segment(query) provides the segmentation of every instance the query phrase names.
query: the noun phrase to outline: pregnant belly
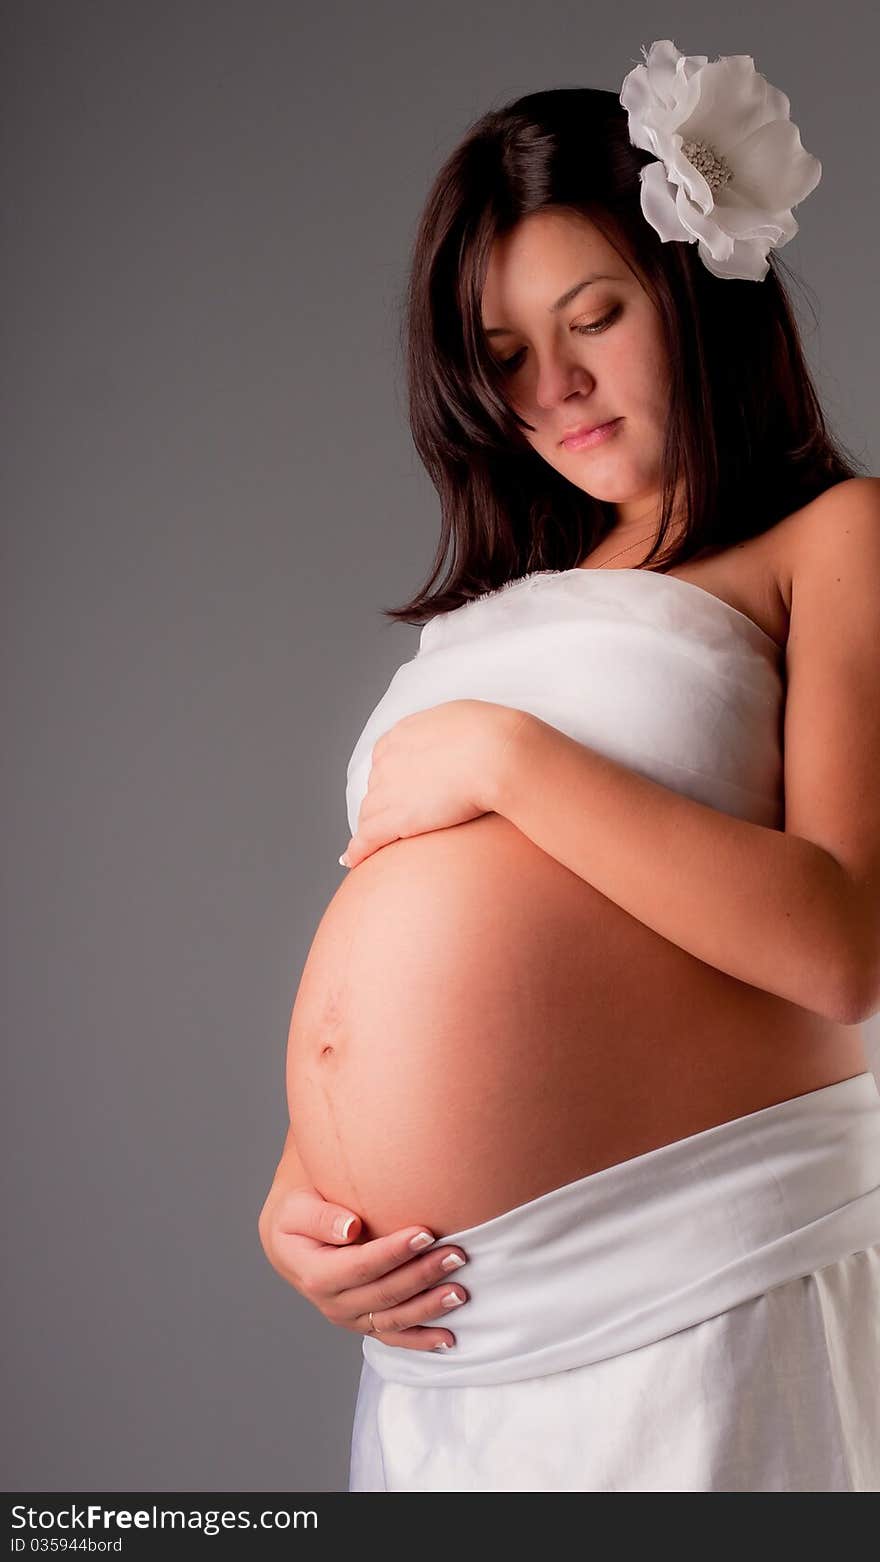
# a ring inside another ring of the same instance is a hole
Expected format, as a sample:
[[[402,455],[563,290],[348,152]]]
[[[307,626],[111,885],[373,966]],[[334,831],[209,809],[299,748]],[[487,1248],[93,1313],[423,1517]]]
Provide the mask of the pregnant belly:
[[[489,814],[455,827],[393,842],[348,872],[321,920],[305,964],[291,1018],[287,1070],[288,1105],[300,1158],[318,1190],[361,1214],[366,1238],[423,1220],[438,1237],[493,1216],[554,1187],[707,1127],[859,1072],[867,1066],[860,1034],[720,973],[645,927],[545,853],[501,816]]]

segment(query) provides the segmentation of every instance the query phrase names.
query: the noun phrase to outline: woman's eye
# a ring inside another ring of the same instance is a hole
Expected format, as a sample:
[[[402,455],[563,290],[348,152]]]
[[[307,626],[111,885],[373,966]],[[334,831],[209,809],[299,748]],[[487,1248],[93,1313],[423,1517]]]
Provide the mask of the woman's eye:
[[[600,320],[589,325],[583,326],[576,326],[575,329],[581,333],[590,334],[603,330],[616,318],[619,312],[619,307],[615,306],[607,315]]]
[[[598,321],[587,325],[576,326],[573,328],[581,334],[595,334],[605,329],[617,316],[619,312],[619,306],[615,306],[607,315]],[[517,353],[506,359],[497,361],[504,372],[512,372],[522,358],[525,349],[520,349]]]

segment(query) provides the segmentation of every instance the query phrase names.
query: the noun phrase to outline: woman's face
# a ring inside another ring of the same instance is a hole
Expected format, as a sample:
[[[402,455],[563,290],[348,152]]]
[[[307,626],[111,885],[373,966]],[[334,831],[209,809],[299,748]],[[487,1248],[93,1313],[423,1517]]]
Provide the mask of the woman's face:
[[[661,460],[668,409],[669,368],[659,313],[648,294],[616,248],[589,219],[561,209],[534,214],[494,243],[482,296],[482,320],[491,354],[506,365],[503,370],[509,403],[533,428],[523,432],[534,450],[569,481],[592,496],[615,505],[620,530],[652,522],[659,513]],[[574,450],[560,443],[568,430],[619,419],[612,436],[592,446]],[[574,290],[595,272],[601,278]]]

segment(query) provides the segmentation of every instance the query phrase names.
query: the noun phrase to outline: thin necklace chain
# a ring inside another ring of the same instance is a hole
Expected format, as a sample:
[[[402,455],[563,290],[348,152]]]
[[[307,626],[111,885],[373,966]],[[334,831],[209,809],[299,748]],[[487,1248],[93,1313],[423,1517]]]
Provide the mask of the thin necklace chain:
[[[599,569],[604,567],[622,554],[631,548],[640,545],[641,542],[650,541],[654,534],[652,533],[646,537],[620,550],[595,568]]]

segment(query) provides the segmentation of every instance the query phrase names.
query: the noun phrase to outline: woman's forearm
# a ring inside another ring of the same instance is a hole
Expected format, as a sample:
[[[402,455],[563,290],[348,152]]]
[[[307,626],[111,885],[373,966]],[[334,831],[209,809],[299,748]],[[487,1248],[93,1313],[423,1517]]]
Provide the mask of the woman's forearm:
[[[491,805],[540,847],[635,918],[706,963],[738,979],[847,1025],[865,1017],[856,1011],[866,986],[860,954],[866,943],[859,912],[861,895],[839,862],[814,842],[715,810],[631,770],[530,715],[519,723],[500,760]]]

